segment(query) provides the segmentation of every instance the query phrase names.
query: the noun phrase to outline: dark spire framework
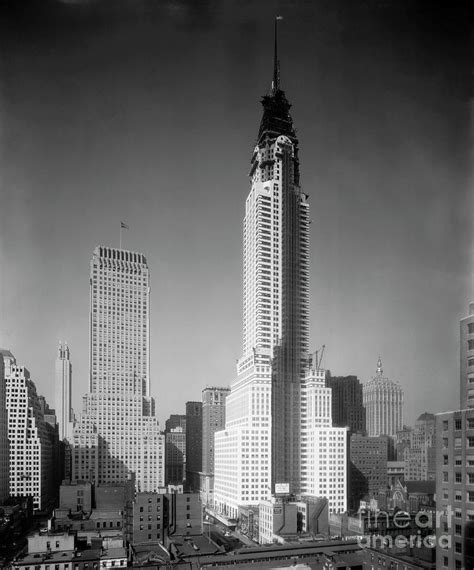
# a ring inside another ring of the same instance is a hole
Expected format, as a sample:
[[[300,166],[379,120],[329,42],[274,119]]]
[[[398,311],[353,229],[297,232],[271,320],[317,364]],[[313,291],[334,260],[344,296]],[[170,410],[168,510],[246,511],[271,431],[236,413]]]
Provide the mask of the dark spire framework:
[[[279,86],[280,80],[280,73],[278,55],[278,21],[283,18],[280,16],[276,16],[274,26],[275,24],[274,35],[274,66],[272,88],[272,94],[279,90],[280,84]]]
[[[258,134],[258,145],[261,146],[268,139],[273,140],[282,135],[286,136],[290,139],[294,146],[294,178],[296,185],[299,185],[299,173],[298,142],[290,111],[291,105],[288,101],[284,92],[280,87],[280,64],[278,56],[278,21],[283,19],[282,16],[276,16],[274,26],[274,53],[273,76],[272,84],[270,94],[263,96],[261,102],[264,110]]]

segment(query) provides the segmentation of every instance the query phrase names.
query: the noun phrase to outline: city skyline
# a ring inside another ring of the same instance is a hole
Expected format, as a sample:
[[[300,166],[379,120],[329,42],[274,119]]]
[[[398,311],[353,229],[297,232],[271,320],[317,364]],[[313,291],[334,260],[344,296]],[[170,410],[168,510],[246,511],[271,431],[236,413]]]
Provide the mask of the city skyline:
[[[455,64],[461,40],[448,48],[448,35],[435,36],[437,24],[424,22],[417,11],[419,29],[410,26],[390,2],[379,12],[339,5],[335,9],[268,3],[253,10],[210,7],[201,15],[185,2],[149,8],[149,19],[123,1],[111,14],[97,6],[55,6],[49,28],[41,33],[32,26],[48,14],[47,7],[19,20],[29,41],[16,44],[14,23],[7,21],[5,72],[10,81],[1,94],[1,116],[6,128],[1,140],[2,206],[0,217],[0,345],[12,351],[30,370],[39,392],[54,402],[54,363],[58,339],[67,340],[72,352],[74,411],[80,411],[80,399],[88,388],[88,285],[86,276],[90,253],[97,245],[118,246],[121,219],[131,227],[123,235],[123,248],[142,252],[149,260],[151,288],[151,386],[161,426],[170,413],[184,411],[184,399],[198,399],[205,385],[230,385],[241,346],[241,224],[248,181],[245,174],[259,116],[258,98],[267,92],[273,15],[282,12],[281,53],[285,90],[292,102],[301,145],[302,185],[311,203],[310,347],[326,344],[325,366],[335,375],[357,375],[365,384],[372,376],[380,353],[388,378],[399,381],[406,394],[405,422],[410,424],[424,409],[434,412],[457,408],[460,396],[451,387],[459,384],[459,323],[470,301],[470,231],[467,160],[468,110],[456,97],[462,93],[461,62]],[[61,24],[65,27],[54,44],[47,33]],[[167,50],[173,51],[183,71],[175,69]],[[197,65],[215,55],[215,67]],[[370,41],[381,51],[371,60]],[[362,29],[350,29],[351,15]],[[396,43],[393,48],[376,24]],[[157,61],[145,58],[152,48]],[[318,22],[316,40],[310,27]],[[249,34],[248,47],[239,35]],[[215,53],[220,40],[226,49]]]

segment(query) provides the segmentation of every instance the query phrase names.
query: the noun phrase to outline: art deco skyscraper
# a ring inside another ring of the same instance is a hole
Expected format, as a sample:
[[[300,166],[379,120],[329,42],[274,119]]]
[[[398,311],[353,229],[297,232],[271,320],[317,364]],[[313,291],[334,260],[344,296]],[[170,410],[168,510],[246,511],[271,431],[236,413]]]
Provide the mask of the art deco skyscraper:
[[[90,290],[90,392],[84,399],[84,409],[74,433],[74,444],[72,469],[74,479],[91,479],[96,477],[99,483],[119,482],[131,477],[135,479],[137,489],[144,491],[155,491],[164,484],[164,438],[160,433],[155,411],[155,401],[150,396],[149,367],[149,269],[145,258],[142,254],[108,247],[96,247],[91,263]]]
[[[363,387],[363,398],[366,411],[366,428],[368,437],[376,437],[380,435],[395,437],[398,431],[402,428],[403,422],[403,391],[401,387],[398,383],[383,376],[383,372],[381,359],[379,358],[377,365],[376,375],[367,383]]]
[[[59,343],[58,354],[55,365],[55,408],[57,419],[59,426],[59,436],[60,440],[69,439],[72,437],[73,423],[74,419],[72,405],[72,366],[70,358],[70,352],[69,347],[65,344]]]
[[[237,377],[226,400],[226,428],[215,435],[215,502],[218,508],[236,516],[238,504],[254,504],[267,499],[281,483],[292,494],[300,491],[301,382],[304,378],[308,348],[308,291],[309,223],[307,197],[300,188],[299,175],[298,142],[289,110],[291,106],[281,88],[275,35],[275,55],[272,87],[270,93],[262,98],[263,114],[251,160],[250,176],[251,188],[246,201],[243,225],[244,258],[243,291],[243,354],[237,364]]]

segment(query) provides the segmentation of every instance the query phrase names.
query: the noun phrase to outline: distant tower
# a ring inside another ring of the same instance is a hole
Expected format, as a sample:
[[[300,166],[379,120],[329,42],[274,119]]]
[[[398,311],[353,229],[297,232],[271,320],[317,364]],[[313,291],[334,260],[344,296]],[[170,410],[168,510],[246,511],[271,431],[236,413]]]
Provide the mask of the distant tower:
[[[474,302],[469,304],[469,315],[460,320],[460,404],[462,409],[474,408]]]
[[[383,376],[382,362],[380,356],[377,365],[376,375],[367,383],[363,387],[363,394],[364,404],[366,411],[366,428],[368,437],[376,437],[380,435],[384,435],[395,437],[397,432],[402,428],[403,422],[403,391],[401,387],[398,383]]]
[[[74,418],[72,406],[72,365],[70,359],[70,351],[68,345],[59,343],[58,354],[55,365],[55,407],[56,415],[59,426],[59,436],[60,440],[69,439],[72,437],[72,433]]]
[[[164,438],[161,434],[155,412],[155,401],[150,395],[149,370],[149,314],[150,302],[149,269],[145,258],[142,254],[108,247],[95,247],[90,268],[90,393],[84,397],[84,409],[75,428],[72,455],[73,478],[85,480],[98,479],[98,483],[117,483],[133,478],[138,491],[155,491],[164,485]]]

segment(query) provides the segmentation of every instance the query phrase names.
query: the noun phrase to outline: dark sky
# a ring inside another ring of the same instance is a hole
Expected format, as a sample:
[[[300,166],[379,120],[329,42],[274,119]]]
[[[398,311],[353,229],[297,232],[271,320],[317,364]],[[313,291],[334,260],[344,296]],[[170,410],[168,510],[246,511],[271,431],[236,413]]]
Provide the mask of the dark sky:
[[[74,367],[74,408],[80,412],[80,396],[88,390],[89,262],[95,245],[118,246],[120,219],[130,224],[123,246],[146,254],[151,272],[151,382],[161,422],[171,413],[183,413],[185,400],[200,399],[204,385],[229,385],[235,374],[235,360],[241,355],[242,271],[242,220],[249,181],[247,174],[261,116],[260,98],[268,91],[272,75],[273,17],[280,13],[281,83],[291,103],[300,142],[301,182],[311,201],[311,343],[314,349],[326,344],[325,366],[337,375],[356,374],[365,382],[374,374],[379,353],[387,376],[400,381],[405,391],[407,422],[426,410],[434,412],[459,407],[458,320],[466,314],[472,291],[472,199],[469,188],[469,14],[464,4],[395,0],[248,1],[34,0],[27,2],[3,2],[0,20],[0,346],[10,349],[31,372],[39,391],[53,402],[54,362],[58,339],[69,341]]]

